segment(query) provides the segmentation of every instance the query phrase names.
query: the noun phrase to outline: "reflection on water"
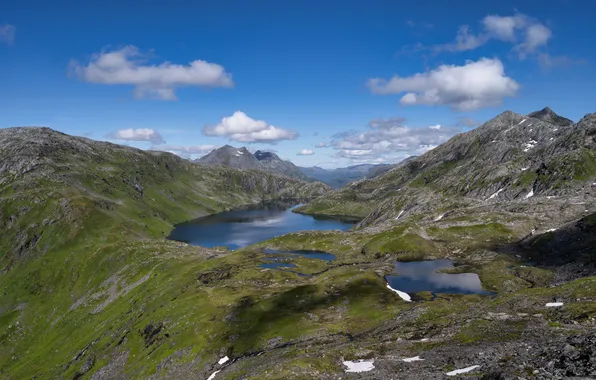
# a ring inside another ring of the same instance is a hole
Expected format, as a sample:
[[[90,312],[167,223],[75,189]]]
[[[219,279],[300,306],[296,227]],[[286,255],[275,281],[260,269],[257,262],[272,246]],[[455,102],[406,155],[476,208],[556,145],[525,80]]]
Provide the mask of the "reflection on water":
[[[318,220],[306,215],[292,213],[292,206],[297,207],[295,203],[281,202],[268,202],[240,210],[230,211],[204,217],[177,225],[167,238],[169,239],[206,247],[227,246],[232,249],[237,249],[284,234],[304,230],[348,230],[353,224],[335,220]]]
[[[452,260],[443,259],[441,260],[411,262],[395,262],[395,275],[386,276],[386,280],[392,288],[408,293],[413,293],[425,291],[436,293],[461,294],[494,294],[483,290],[481,282],[477,274],[471,273],[452,274],[444,273],[437,273],[438,270],[445,269],[453,267]]]

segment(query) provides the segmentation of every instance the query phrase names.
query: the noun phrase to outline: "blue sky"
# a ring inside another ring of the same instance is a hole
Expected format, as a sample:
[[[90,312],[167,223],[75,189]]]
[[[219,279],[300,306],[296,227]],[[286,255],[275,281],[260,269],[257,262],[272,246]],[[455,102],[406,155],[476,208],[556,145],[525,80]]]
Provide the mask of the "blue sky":
[[[68,133],[145,148],[161,149],[195,157],[223,144],[278,151],[279,155],[300,165],[333,167],[365,162],[394,162],[409,155],[418,154],[508,109],[524,114],[547,106],[574,120],[596,110],[594,87],[596,76],[595,24],[596,0],[504,1],[499,2],[422,0],[409,3],[394,1],[308,1],[117,1],[94,2],[19,0],[3,5],[0,22],[0,127],[43,125]]]

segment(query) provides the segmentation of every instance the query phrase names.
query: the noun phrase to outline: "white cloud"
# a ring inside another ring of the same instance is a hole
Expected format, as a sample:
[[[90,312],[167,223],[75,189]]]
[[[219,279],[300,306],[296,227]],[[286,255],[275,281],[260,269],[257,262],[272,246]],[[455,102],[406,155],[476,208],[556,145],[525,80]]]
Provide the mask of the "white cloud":
[[[311,150],[307,149],[302,149],[301,151],[296,154],[299,155],[312,155],[315,153]]]
[[[492,40],[498,40],[514,44],[514,49],[522,60],[529,54],[535,53],[542,47],[546,46],[552,36],[552,32],[548,27],[536,20],[523,14],[519,13],[512,16],[487,15],[481,22],[482,30],[478,35],[471,32],[469,26],[465,25],[461,26],[458,31],[454,42],[446,44],[437,45],[432,48],[436,51],[445,51],[458,52],[476,49],[481,46]]]
[[[222,118],[219,124],[212,126],[205,126],[203,130],[204,134],[208,136],[225,136],[232,140],[240,142],[251,142],[274,143],[281,140],[294,140],[298,135],[296,132],[273,126],[262,120],[257,120],[253,119],[241,111],[236,111],[233,115]]]
[[[151,150],[163,151],[168,152],[184,157],[189,157],[193,155],[204,155],[208,153],[217,148],[217,146],[213,145],[197,145],[193,146],[177,145],[156,145],[151,147]]]
[[[469,30],[469,26],[464,25],[459,28],[457,33],[456,38],[454,43],[447,44],[443,44],[434,46],[434,51],[443,51],[458,52],[476,49],[480,46],[484,45],[488,40],[487,36],[482,35],[478,35],[471,34]]]
[[[166,142],[160,134],[160,133],[152,129],[143,128],[135,129],[129,128],[131,129],[125,129],[119,130],[106,137],[118,140],[130,141],[147,142],[151,142],[155,144],[163,144]]]
[[[8,24],[4,24],[6,25],[0,25],[0,43],[4,43],[9,45],[13,45],[15,37],[16,33],[16,27],[12,25]]]
[[[109,85],[133,85],[135,98],[153,98],[165,100],[176,100],[175,92],[177,88],[188,86],[211,87],[233,87],[234,83],[230,74],[226,72],[223,66],[201,60],[192,61],[188,65],[174,64],[167,61],[157,65],[144,65],[145,57],[135,46],[128,46],[119,50],[102,52],[93,56],[87,65],[82,65],[77,62],[71,62],[71,72],[77,77],[86,82]]]
[[[365,131],[353,131],[341,133],[333,136],[332,145],[337,152],[336,156],[350,159],[354,162],[366,163],[389,161],[393,161],[397,158],[404,158],[408,156],[421,154],[443,143],[458,132],[459,128],[445,127],[437,125],[423,128],[406,127],[404,118],[393,118],[391,119],[374,119],[369,124],[369,129]]]
[[[405,93],[400,100],[402,105],[447,105],[456,110],[467,111],[500,104],[504,98],[514,96],[519,88],[519,84],[505,75],[503,63],[497,59],[483,58],[477,61],[467,61],[464,66],[448,65],[443,65],[434,70],[423,73],[419,73],[409,77],[403,77],[395,76],[389,80],[377,78],[369,79],[367,85],[372,92],[378,94],[396,94]]]
[[[330,144],[329,143],[321,142],[317,144],[316,143],[315,148],[325,148],[330,146]]]

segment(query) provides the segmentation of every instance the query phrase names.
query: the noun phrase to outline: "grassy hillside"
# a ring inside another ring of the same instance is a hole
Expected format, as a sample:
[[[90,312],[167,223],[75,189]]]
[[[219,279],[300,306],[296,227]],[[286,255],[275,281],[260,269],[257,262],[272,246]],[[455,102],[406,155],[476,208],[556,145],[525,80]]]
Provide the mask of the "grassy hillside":
[[[471,375],[485,378],[594,376],[596,293],[593,240],[594,212],[576,217],[592,207],[589,193],[559,200],[543,197],[527,202],[481,202],[470,197],[447,197],[404,208],[409,201],[377,194],[367,198],[373,211],[356,231],[304,231],[281,236],[238,251],[195,247],[163,239],[175,222],[265,199],[316,196],[329,188],[264,173],[198,166],[168,154],[147,152],[63,135],[46,129],[0,130],[0,195],[2,223],[0,297],[0,378],[79,379],[205,379],[216,372],[215,379],[441,378],[454,369],[480,365]],[[408,303],[386,288],[384,277],[393,271],[395,261],[449,258],[457,265],[449,273],[477,273],[485,290],[495,292],[493,296],[416,293]],[[260,268],[265,259],[262,248],[321,250],[338,256],[330,262],[297,256],[288,260],[296,266],[283,271]],[[364,198],[375,182],[364,181],[347,189],[355,199],[346,205],[363,207],[359,215],[366,216]],[[344,360],[374,360],[374,371],[359,374],[345,373]],[[380,185],[391,192],[403,170],[386,173]],[[421,194],[439,194],[443,189],[430,181],[414,189]],[[420,355],[424,360],[413,363],[401,360]],[[563,303],[558,307],[545,307],[553,301]],[[563,226],[559,220],[576,218]],[[226,355],[230,361],[218,363]]]
[[[206,251],[162,241],[175,223],[208,214],[268,199],[309,198],[327,191],[328,187],[320,183],[309,183],[261,172],[243,172],[232,169],[208,167],[191,163],[169,153],[147,152],[131,148],[69,136],[44,128],[0,129],[0,226],[3,232],[0,238],[0,264],[3,272],[0,278],[0,340],[13,350],[1,350],[0,368],[15,378],[28,377],[45,372],[53,362],[56,366],[55,375],[63,371],[66,358],[72,356],[72,350],[55,352],[56,347],[77,349],[89,344],[84,334],[94,335],[101,324],[125,323],[117,313],[91,317],[167,267],[176,265],[175,260],[201,262]]]

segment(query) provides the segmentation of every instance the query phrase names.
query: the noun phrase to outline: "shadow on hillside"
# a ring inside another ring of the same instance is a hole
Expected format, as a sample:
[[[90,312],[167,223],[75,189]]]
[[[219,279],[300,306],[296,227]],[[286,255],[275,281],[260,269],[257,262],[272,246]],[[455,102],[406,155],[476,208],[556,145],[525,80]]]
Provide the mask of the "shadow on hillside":
[[[324,293],[315,285],[303,285],[255,302],[251,297],[245,297],[236,305],[229,318],[231,322],[231,335],[234,346],[229,353],[238,356],[256,351],[265,340],[269,348],[289,345],[278,338],[284,335],[299,336],[301,328],[306,335],[308,327],[317,324],[319,317],[312,314],[323,309],[334,314],[330,317],[335,318],[342,308],[344,313],[360,299],[374,300],[377,307],[389,304],[394,301],[394,296],[383,288],[379,282],[365,279],[361,279],[332,290],[327,288]],[[347,332],[337,333],[351,340],[352,336]],[[325,325],[329,327],[329,321],[325,321]]]
[[[518,242],[501,247],[497,250],[504,253],[519,255],[534,266],[554,269],[562,275],[560,279],[570,280],[576,278],[596,275],[596,214],[591,214],[556,230],[526,237]]]

